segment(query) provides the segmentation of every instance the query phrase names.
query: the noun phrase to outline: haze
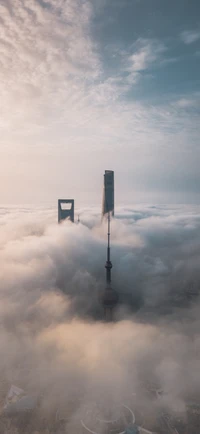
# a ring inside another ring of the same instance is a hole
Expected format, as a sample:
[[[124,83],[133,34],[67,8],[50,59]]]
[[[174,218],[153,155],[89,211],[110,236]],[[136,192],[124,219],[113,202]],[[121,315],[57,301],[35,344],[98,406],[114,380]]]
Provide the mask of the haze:
[[[98,300],[98,292],[105,284],[106,225],[101,225],[98,210],[79,210],[82,223],[78,225],[66,222],[60,225],[56,223],[56,213],[54,209],[30,208],[19,209],[12,207],[1,209],[0,218],[0,258],[1,262],[0,277],[0,314],[1,318],[0,339],[1,350],[0,369],[1,381],[0,396],[2,407],[11,383],[25,389],[29,393],[39,398],[40,402],[37,412],[27,416],[22,414],[17,426],[19,433],[48,432],[52,433],[80,432],[80,420],[86,409],[98,402],[104,411],[121,403],[130,404],[134,410],[133,393],[136,393],[136,399],[147,419],[152,418],[164,408],[170,412],[180,412],[183,418],[186,414],[186,404],[191,401],[199,402],[200,387],[199,372],[200,343],[199,338],[199,289],[200,285],[199,264],[200,257],[199,240],[200,228],[199,207],[155,207],[137,205],[133,208],[117,210],[118,215],[112,223],[112,240],[113,284],[126,304],[120,304],[117,313],[117,322],[109,324],[102,322],[103,312]],[[163,396],[158,400],[149,395],[148,386],[163,389]],[[65,421],[63,429],[55,428],[56,414],[64,415]],[[190,300],[186,295],[192,290],[193,296]],[[1,415],[0,423],[4,426],[5,420]]]
[[[199,430],[200,381],[199,376],[200,344],[199,336],[200,240],[199,172],[200,150],[199,146],[200,128],[200,2],[194,0],[0,0],[0,246],[0,433],[82,434],[80,419],[86,414],[97,423],[95,409],[100,409],[104,416],[108,410],[116,414],[119,405],[126,404],[145,415],[145,427],[161,434],[163,412],[182,425],[181,434],[187,432],[197,434]],[[114,313],[114,322],[103,322],[103,308],[99,301],[100,290],[105,289],[106,222],[101,220],[103,173],[108,169],[115,172],[115,217],[111,223],[112,285],[119,295],[119,303]],[[9,417],[5,405],[11,385],[22,388],[29,397],[37,401],[32,412],[23,411]],[[75,224],[68,221],[57,224],[57,202],[59,198],[75,199]]]
[[[200,6],[198,0],[178,0],[174,1],[144,0],[0,0],[0,94],[1,102],[0,136],[1,150],[0,169],[1,173],[0,194],[2,203],[55,203],[58,197],[74,197],[82,204],[98,204],[102,181],[101,175],[106,168],[115,170],[119,203],[136,201],[189,202],[199,202],[199,117],[200,97],[199,88],[200,66],[200,27],[199,20]]]

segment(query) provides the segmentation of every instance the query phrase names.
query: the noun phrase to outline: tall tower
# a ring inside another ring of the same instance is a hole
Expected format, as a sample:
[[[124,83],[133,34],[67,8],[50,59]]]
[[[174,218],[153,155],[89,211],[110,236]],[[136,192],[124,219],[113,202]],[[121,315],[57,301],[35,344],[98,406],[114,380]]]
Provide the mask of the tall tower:
[[[108,234],[107,255],[107,260],[105,265],[106,271],[106,287],[102,294],[101,295],[101,302],[103,306],[104,310],[104,317],[106,321],[112,321],[113,317],[113,313],[114,309],[118,302],[118,295],[117,291],[112,288],[111,285],[111,274],[112,264],[110,256],[110,211],[108,214]]]
[[[102,210],[102,218],[107,214],[110,212],[113,217],[114,215],[114,171],[110,170],[105,170],[104,179],[103,197]]]
[[[59,223],[66,219],[70,219],[72,223],[73,221],[74,223],[74,199],[59,199],[58,202],[58,221]]]

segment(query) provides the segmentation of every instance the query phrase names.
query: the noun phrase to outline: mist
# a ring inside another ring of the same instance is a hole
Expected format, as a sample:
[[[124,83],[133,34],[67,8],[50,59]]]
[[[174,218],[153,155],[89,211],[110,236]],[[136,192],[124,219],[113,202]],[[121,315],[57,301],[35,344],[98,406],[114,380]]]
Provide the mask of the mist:
[[[98,295],[105,283],[106,237],[106,223],[101,224],[99,209],[80,209],[80,224],[73,224],[67,221],[58,226],[54,208],[9,208],[2,208],[0,214],[0,345],[1,351],[0,366],[1,384],[0,390],[1,408],[9,388],[13,383],[38,399],[38,412],[27,426],[21,424],[18,432],[32,432],[47,429],[51,432],[57,432],[55,426],[62,420],[62,433],[81,431],[80,421],[84,416],[86,409],[97,403],[103,412],[109,407],[112,411],[121,404],[132,406],[137,402],[137,408],[145,408],[150,420],[163,405],[173,412],[181,412],[184,416],[187,401],[198,399],[200,395],[199,360],[200,356],[199,321],[200,253],[200,224],[199,207],[138,205],[133,207],[118,209],[111,225],[111,258],[113,263],[112,278],[113,287],[119,292],[120,302],[115,314],[115,321],[110,324],[104,323],[102,309],[99,303]],[[153,398],[150,392],[154,388],[163,389],[159,400]]]

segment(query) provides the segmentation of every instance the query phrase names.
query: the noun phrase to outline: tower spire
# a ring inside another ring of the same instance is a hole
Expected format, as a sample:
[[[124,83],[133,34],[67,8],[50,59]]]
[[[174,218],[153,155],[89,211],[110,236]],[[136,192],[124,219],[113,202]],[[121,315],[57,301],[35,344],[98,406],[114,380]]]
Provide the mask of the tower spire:
[[[110,259],[110,212],[108,212],[108,231],[107,236],[108,236],[107,253],[107,260],[105,265],[106,271],[106,281],[107,285],[110,285],[111,283],[111,275],[112,263]]]
[[[107,321],[112,321],[113,317],[113,311],[118,301],[118,295],[116,291],[111,287],[111,275],[112,263],[110,257],[110,212],[108,212],[108,232],[107,237],[108,235],[107,241],[108,239],[107,246],[107,258],[105,266],[106,270],[106,287],[102,294],[101,298],[101,302],[103,306],[104,310],[104,319]]]

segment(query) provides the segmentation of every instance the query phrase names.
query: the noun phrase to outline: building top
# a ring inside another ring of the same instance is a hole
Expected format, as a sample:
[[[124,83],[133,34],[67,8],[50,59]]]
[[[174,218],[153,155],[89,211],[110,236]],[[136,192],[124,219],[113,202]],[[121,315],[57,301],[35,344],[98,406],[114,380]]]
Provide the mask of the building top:
[[[103,194],[102,213],[102,217],[103,217],[108,214],[107,213],[111,212],[113,217],[114,215],[114,171],[110,170],[105,170],[104,179]]]
[[[59,223],[64,220],[67,219],[72,220],[70,221],[74,222],[74,199],[59,199],[58,202],[58,221]]]

